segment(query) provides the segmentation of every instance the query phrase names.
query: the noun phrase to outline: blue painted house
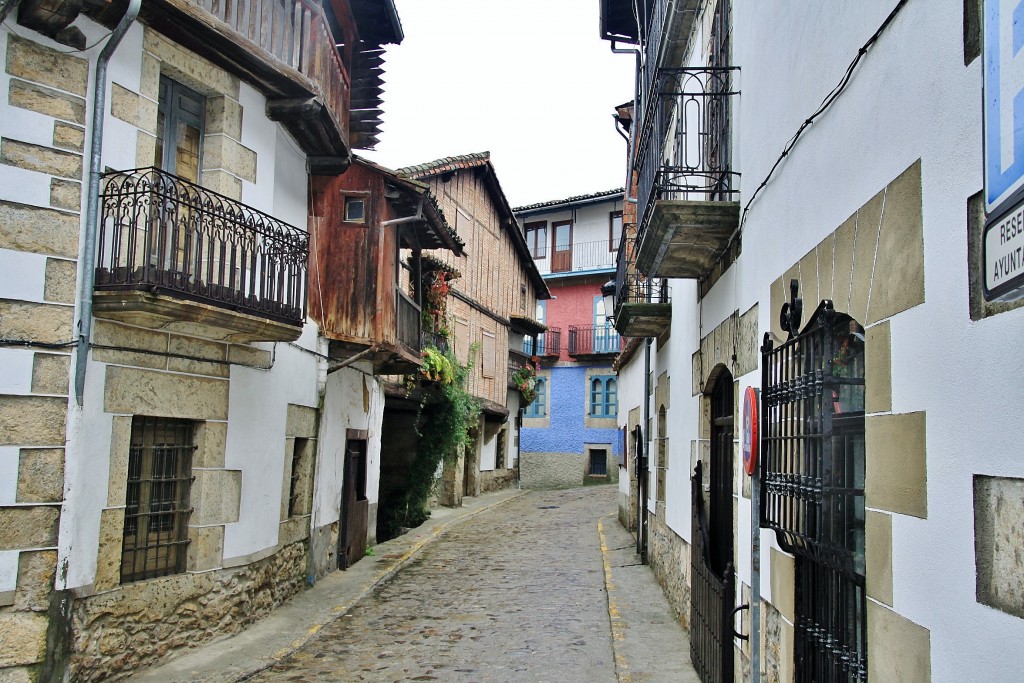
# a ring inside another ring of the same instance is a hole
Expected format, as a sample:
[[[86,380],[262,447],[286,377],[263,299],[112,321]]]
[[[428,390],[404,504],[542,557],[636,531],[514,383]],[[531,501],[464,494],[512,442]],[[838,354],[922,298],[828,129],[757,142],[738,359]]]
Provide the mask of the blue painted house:
[[[520,479],[526,488],[560,488],[600,482],[616,482],[622,454],[622,436],[617,427],[618,407],[618,384],[612,364],[621,347],[621,340],[606,316],[600,287],[612,277],[622,226],[622,190],[615,190],[523,207],[514,210],[538,267],[553,297],[537,304],[536,319],[546,324],[549,330],[537,340],[536,348],[529,339],[523,353],[538,359],[537,399],[523,411],[520,438]]]

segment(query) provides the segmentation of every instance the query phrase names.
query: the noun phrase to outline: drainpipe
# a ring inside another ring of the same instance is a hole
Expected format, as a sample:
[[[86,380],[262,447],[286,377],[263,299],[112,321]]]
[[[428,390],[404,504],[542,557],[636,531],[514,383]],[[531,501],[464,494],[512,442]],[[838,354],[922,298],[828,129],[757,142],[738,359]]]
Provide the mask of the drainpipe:
[[[635,114],[640,110],[639,96],[641,65],[641,53],[639,49],[633,48],[618,48],[615,41],[611,41],[611,51],[616,54],[633,54],[635,59],[633,100],[634,108],[633,123],[628,141],[627,168],[625,187],[625,201],[636,204],[636,197],[631,196],[633,188],[632,177],[632,170],[634,158],[637,119]]]
[[[81,274],[79,292],[79,337],[76,352],[75,393],[78,406],[82,407],[88,353],[92,322],[92,298],[95,273],[96,241],[97,225],[99,221],[99,186],[100,182],[103,133],[105,113],[106,77],[108,63],[126,33],[139,14],[142,0],[131,0],[127,10],[101,51],[97,61],[94,80],[93,121],[91,142],[85,231],[79,251],[79,261]]]
[[[13,11],[17,6],[21,0],[0,0],[0,25],[5,20],[9,13]]]

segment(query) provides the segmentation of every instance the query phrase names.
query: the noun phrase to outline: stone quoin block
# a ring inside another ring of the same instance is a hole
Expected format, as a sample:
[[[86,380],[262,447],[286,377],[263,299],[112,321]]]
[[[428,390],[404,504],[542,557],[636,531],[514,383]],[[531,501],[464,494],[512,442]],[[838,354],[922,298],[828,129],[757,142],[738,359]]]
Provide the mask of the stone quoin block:
[[[134,368],[108,366],[106,370],[106,381],[104,399],[104,409],[111,413],[157,415],[174,418],[227,420],[229,382],[219,379],[173,374]]]
[[[64,471],[65,452],[62,448],[42,449],[34,449],[22,448],[19,453],[18,481],[16,499],[17,503],[60,503],[63,499]]]
[[[85,99],[46,87],[12,78],[10,84],[8,96],[8,103],[12,106],[31,111],[62,120],[84,125],[86,114]]]
[[[0,163],[24,169],[66,178],[81,179],[83,171],[83,159],[82,155],[5,138],[0,141]]]
[[[16,35],[8,35],[6,70],[10,75],[46,85],[82,96],[86,95],[89,77],[89,62],[83,58],[47,47]]]
[[[6,300],[0,300],[0,336],[6,339],[39,341],[53,343],[64,343],[72,340],[73,307]]]
[[[43,394],[67,394],[69,388],[70,356],[53,354],[35,353],[34,358],[32,376],[32,392]]]
[[[54,446],[63,447],[65,440],[65,427],[67,408],[67,399],[59,397],[15,396],[0,396],[0,445],[43,446]]]
[[[77,262],[68,260],[48,258],[46,262],[45,272],[44,297],[46,301],[58,303],[73,304],[75,300],[77,271]]]
[[[20,506],[0,508],[0,550],[17,550],[27,548],[47,548],[56,546],[60,513],[60,508],[56,506]]]
[[[80,220],[78,215],[45,208],[34,207],[0,200],[0,248],[51,255],[73,259],[77,257]]]
[[[50,204],[56,208],[74,211],[80,211],[82,204],[82,185],[80,182],[72,181],[56,178],[52,178],[50,182]]]

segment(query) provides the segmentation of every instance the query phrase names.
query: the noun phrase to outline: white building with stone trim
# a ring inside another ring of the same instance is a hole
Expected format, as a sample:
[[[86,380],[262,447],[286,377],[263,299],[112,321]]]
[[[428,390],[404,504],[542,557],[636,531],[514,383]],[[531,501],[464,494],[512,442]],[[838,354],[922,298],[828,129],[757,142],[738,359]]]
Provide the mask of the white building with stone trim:
[[[601,1],[601,34],[637,61],[639,86],[630,124],[636,231],[620,262],[615,310],[619,333],[635,339],[619,358],[620,424],[628,429],[629,477],[620,479],[620,511],[690,634],[692,659],[706,681],[1008,681],[1021,679],[1024,635],[1024,469],[1017,440],[1024,368],[1014,349],[1024,324],[1022,302],[985,301],[983,290],[982,0],[893,0],[852,3],[804,3],[660,0],[644,3]],[[744,396],[759,391],[760,455],[752,478],[744,472]],[[1000,3],[983,3],[994,18]]]
[[[0,477],[0,680],[102,680],[244,627],[337,565],[346,471],[363,476],[357,490],[371,517],[376,504],[384,397],[372,363],[332,358],[326,341],[306,315],[310,208],[310,175],[338,175],[349,166],[353,149],[372,148],[379,130],[381,46],[403,40],[393,3],[339,0],[279,4],[251,0],[234,16],[190,0],[152,0],[124,5],[93,3],[57,17],[34,0],[3,0],[0,4]],[[348,89],[355,77],[371,83],[356,94]]]

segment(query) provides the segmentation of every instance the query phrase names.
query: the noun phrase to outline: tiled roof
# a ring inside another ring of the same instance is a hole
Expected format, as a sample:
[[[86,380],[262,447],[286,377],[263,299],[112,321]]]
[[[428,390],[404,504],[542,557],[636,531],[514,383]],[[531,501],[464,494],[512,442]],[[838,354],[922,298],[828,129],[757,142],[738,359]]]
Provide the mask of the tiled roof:
[[[446,172],[477,167],[486,165],[491,160],[489,151],[476,153],[456,156],[446,157],[429,162],[410,166],[397,169],[397,173],[413,178],[438,175]]]
[[[572,196],[568,198],[537,203],[514,208],[513,211],[518,214],[523,212],[546,208],[591,201],[607,198],[620,197],[624,194],[624,188],[618,188],[616,189],[603,191],[585,195]]]

